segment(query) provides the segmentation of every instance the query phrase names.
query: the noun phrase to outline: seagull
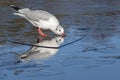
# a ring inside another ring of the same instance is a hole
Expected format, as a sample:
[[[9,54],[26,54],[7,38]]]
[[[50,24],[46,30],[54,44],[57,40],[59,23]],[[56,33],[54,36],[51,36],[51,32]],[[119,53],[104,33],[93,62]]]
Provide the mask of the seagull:
[[[28,8],[20,8],[14,5],[10,5],[13,9],[17,11],[18,12],[12,13],[15,15],[21,16],[22,17],[29,21],[32,25],[33,23],[33,26],[37,27],[37,30],[40,36],[44,37],[49,36],[43,32],[42,29],[46,30],[50,30],[56,34],[59,35],[65,36],[63,27],[60,25],[58,20],[55,16],[50,13],[46,11],[40,10],[32,10]]]

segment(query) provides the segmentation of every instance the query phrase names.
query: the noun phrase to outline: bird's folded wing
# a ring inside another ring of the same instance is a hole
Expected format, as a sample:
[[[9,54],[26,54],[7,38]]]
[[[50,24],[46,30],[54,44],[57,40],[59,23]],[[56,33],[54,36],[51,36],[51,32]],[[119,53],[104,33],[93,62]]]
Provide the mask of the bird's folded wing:
[[[51,16],[52,15],[44,11],[40,10],[31,10],[27,12],[25,12],[25,16],[29,19],[33,21],[37,21],[44,20],[46,21],[49,20],[49,19]]]

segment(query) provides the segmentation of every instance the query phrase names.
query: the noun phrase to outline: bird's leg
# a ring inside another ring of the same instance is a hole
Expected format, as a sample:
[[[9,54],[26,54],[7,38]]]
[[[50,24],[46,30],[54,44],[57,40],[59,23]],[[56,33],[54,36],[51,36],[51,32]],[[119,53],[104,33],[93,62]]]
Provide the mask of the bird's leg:
[[[40,30],[42,29],[38,27],[38,29],[37,29],[39,34],[43,37],[49,36],[46,34],[44,34],[42,30]]]
[[[37,39],[37,43],[39,43],[43,41],[44,37],[39,38]]]

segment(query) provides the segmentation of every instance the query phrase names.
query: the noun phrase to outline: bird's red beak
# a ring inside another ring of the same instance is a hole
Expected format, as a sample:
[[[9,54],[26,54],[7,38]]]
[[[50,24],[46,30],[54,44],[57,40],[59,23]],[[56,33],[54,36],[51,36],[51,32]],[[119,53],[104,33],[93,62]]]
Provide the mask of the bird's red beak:
[[[62,37],[65,37],[66,36],[65,33],[62,33]]]

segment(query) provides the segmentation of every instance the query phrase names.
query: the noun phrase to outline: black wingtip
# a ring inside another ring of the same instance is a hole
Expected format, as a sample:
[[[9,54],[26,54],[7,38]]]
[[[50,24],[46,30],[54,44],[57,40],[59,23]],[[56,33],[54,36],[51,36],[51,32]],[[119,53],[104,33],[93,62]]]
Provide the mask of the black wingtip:
[[[14,6],[16,5],[10,5],[10,7],[11,7],[17,11],[21,8]]]

